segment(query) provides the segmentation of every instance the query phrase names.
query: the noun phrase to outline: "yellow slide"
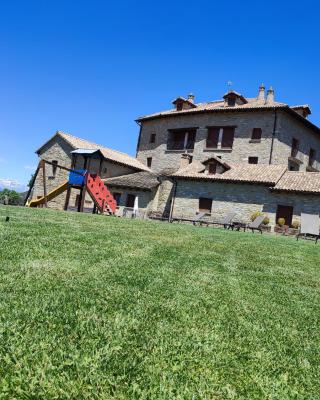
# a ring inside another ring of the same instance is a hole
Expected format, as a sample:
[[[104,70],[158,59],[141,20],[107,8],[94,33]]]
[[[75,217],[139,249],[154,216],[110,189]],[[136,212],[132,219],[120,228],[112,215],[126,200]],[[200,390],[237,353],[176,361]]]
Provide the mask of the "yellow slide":
[[[59,186],[51,191],[47,194],[46,199],[48,201],[52,200],[54,198],[65,191],[68,187],[68,181],[66,181]],[[32,200],[28,203],[29,207],[36,207],[45,203],[45,196],[42,197],[38,199]]]

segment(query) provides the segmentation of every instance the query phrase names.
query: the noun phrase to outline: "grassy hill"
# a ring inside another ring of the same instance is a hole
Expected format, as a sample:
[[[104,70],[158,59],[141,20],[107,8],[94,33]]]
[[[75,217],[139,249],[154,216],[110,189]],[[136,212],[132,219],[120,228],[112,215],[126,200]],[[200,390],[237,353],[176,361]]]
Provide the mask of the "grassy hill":
[[[101,216],[59,212],[42,209],[9,208],[11,222],[5,223],[6,208],[0,206],[0,399],[292,399],[320,399],[320,393],[320,244],[289,238],[145,221],[127,220]]]

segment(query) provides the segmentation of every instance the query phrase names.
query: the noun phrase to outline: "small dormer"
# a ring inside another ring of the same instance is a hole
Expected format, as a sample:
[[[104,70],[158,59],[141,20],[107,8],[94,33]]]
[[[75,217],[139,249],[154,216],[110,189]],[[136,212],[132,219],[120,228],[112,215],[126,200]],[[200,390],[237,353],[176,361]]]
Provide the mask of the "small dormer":
[[[194,103],[194,96],[193,94],[189,94],[187,99],[184,98],[180,96],[175,99],[172,103],[175,107],[177,112],[178,111],[187,110],[187,109],[196,108],[196,106]]]
[[[292,109],[300,115],[304,117],[304,118],[308,118],[308,117],[311,113],[311,111],[308,105],[303,105],[299,106],[294,106],[290,108]]]
[[[218,157],[213,156],[201,163],[205,166],[204,174],[209,175],[222,174],[226,171],[230,169],[230,166],[226,163],[222,161],[219,157]]]
[[[234,91],[230,91],[223,96],[225,103],[225,107],[233,107],[237,105],[242,105],[247,103],[247,100],[240,94]]]

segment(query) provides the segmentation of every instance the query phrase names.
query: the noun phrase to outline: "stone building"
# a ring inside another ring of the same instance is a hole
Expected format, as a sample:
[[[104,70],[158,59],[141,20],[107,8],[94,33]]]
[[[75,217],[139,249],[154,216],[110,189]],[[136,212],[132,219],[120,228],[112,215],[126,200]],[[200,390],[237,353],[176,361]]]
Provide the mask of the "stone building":
[[[69,135],[59,132],[38,150],[39,157],[77,168],[84,168],[82,153],[89,149],[101,152],[93,155],[89,171],[99,173],[117,200],[120,215],[133,208],[134,200],[138,196],[140,213],[146,216],[153,214],[164,216],[193,217],[199,212],[206,212],[207,219],[216,220],[229,211],[234,210],[238,220],[248,221],[253,212],[261,211],[269,215],[271,225],[275,224],[279,217],[284,217],[289,226],[293,219],[299,219],[301,212],[320,213],[320,129],[307,119],[311,112],[308,105],[291,106],[275,100],[272,87],[265,93],[265,88],[261,84],[256,98],[247,98],[234,91],[230,91],[220,100],[197,104],[192,94],[187,98],[179,97],[173,101],[173,108],[136,119],[140,128],[135,158]],[[63,171],[52,171],[47,183],[53,186],[67,177]],[[40,176],[36,181],[33,197],[42,195],[42,184]],[[62,193],[61,198],[56,198],[49,206],[63,208],[64,198]],[[94,205],[89,197],[86,202],[88,210]],[[77,205],[77,194],[74,192],[72,202]]]

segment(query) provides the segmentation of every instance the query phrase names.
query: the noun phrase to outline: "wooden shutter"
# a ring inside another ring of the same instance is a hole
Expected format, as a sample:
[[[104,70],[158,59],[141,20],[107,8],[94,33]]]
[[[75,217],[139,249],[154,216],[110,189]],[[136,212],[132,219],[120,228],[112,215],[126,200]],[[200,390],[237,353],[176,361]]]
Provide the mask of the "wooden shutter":
[[[206,143],[206,147],[209,148],[217,148],[218,146],[219,134],[220,128],[216,127],[209,127],[208,130]]]
[[[186,148],[189,149],[194,149],[195,140],[196,136],[196,131],[194,130],[190,131],[188,131],[188,136]]]
[[[234,132],[235,128],[233,127],[225,127],[223,130],[223,135],[221,145],[222,148],[232,148],[234,139]]]

